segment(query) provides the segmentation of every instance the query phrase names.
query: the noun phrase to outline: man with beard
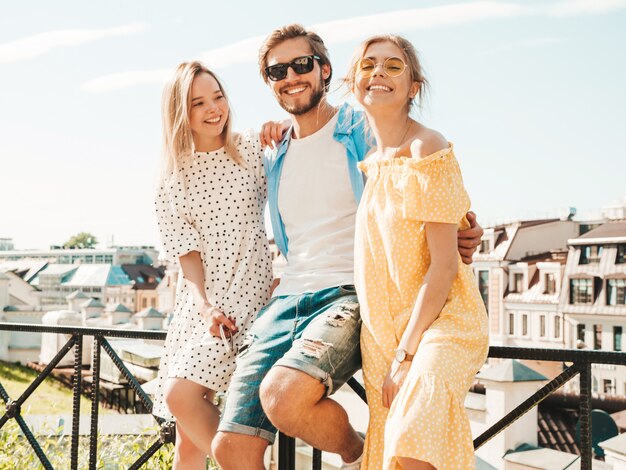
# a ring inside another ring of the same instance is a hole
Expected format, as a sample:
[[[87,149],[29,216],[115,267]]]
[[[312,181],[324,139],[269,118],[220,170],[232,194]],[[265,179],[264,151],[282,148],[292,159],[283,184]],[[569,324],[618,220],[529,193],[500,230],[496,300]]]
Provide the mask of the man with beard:
[[[358,469],[364,441],[351,426],[345,410],[329,397],[360,368],[360,314],[354,286],[353,257],[355,215],[365,182],[357,166],[369,150],[362,115],[346,104],[336,109],[327,102],[326,97],[332,74],[328,52],[320,37],[298,25],[289,25],[273,32],[265,41],[259,52],[261,74],[281,106],[290,114],[293,124],[277,148],[265,162],[271,218],[276,244],[287,260],[286,268],[269,304],[260,312],[249,336],[241,348],[218,433],[213,442],[214,455],[222,469],[263,470],[263,455],[268,444],[274,441],[277,428],[288,435],[298,437],[316,448],[342,455],[344,468]],[[459,249],[465,261],[469,262],[483,232],[471,216],[473,228],[459,234]]]

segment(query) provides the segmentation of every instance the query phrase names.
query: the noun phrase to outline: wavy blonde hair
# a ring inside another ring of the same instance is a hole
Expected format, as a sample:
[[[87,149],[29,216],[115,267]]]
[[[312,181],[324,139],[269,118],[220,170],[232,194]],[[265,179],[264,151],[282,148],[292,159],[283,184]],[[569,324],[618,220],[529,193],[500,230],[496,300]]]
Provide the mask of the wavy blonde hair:
[[[239,165],[245,166],[245,162],[236,148],[236,141],[239,136],[232,133],[231,126],[232,109],[224,88],[218,77],[204,65],[197,61],[181,63],[177,68],[172,78],[164,87],[162,98],[163,161],[161,167],[161,179],[166,180],[181,167],[182,160],[189,157],[195,152],[189,117],[191,102],[191,88],[194,78],[203,73],[207,73],[215,79],[221,92],[227,100],[229,113],[223,131],[225,150],[229,157]]]

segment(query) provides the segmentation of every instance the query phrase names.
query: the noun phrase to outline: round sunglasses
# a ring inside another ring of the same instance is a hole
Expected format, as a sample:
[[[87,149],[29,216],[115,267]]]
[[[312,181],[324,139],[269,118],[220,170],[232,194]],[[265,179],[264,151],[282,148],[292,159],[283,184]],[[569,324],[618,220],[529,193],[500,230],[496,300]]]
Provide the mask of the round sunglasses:
[[[358,66],[358,72],[362,77],[367,78],[371,77],[380,64],[384,73],[390,77],[397,77],[401,75],[407,67],[403,60],[397,57],[390,57],[385,59],[383,63],[377,63],[373,60],[369,58],[364,58],[359,61]]]
[[[292,68],[294,72],[300,75],[308,73],[312,71],[314,67],[314,60],[320,60],[320,57],[313,55],[304,56],[298,57],[287,63],[280,63],[269,66],[264,69],[267,77],[273,81],[279,81],[285,79],[288,73],[288,69]]]

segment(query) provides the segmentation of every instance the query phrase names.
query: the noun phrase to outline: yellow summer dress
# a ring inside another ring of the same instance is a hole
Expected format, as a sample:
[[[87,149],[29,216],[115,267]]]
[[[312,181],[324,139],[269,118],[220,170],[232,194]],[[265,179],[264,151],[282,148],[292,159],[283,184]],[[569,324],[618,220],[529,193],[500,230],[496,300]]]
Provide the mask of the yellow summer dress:
[[[430,263],[430,256],[424,229],[424,222],[454,223],[461,228],[469,227],[465,215],[471,205],[451,146],[420,160],[409,157],[400,157],[388,160],[365,160],[358,165],[367,177],[367,183],[357,213],[355,245],[355,277],[363,324],[361,339],[364,378],[370,413],[370,419],[365,446],[363,469],[400,469],[396,457],[406,457],[428,462],[440,470],[466,470],[475,468],[473,447],[469,421],[464,408],[464,399],[474,377],[486,359],[488,348],[487,316],[471,267],[464,264],[458,255],[459,269],[441,313],[423,335],[408,375],[390,409],[382,407],[382,386],[403,333],[407,325]]]

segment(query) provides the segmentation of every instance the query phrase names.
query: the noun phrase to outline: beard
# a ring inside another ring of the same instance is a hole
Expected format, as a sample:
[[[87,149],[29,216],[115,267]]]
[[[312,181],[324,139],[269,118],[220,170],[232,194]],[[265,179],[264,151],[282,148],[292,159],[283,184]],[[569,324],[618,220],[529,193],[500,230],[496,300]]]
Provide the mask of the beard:
[[[292,115],[300,115],[305,114],[314,108],[318,106],[324,96],[324,88],[323,81],[319,81],[317,87],[312,89],[312,93],[310,98],[308,102],[298,105],[285,102],[280,95],[277,98],[279,105],[288,113]]]

